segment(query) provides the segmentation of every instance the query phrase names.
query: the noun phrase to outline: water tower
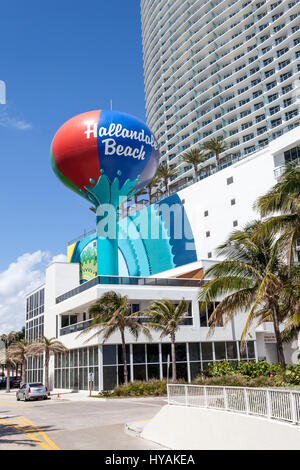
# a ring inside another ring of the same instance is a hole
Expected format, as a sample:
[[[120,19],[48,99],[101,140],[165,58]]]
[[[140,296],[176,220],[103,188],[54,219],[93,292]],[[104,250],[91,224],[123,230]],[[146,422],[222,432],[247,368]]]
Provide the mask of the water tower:
[[[98,275],[118,275],[118,234],[117,211],[119,206],[150,182],[157,170],[160,156],[157,141],[146,125],[131,115],[114,111],[97,110],[78,115],[69,120],[59,128],[51,144],[51,160],[53,169],[56,175],[67,187],[86,199],[94,205],[96,211],[97,231],[97,253]]]

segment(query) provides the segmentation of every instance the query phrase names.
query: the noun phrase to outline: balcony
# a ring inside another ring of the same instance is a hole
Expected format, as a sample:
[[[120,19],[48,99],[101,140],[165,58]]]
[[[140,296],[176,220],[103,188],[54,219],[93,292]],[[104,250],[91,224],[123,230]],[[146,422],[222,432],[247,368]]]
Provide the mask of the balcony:
[[[79,323],[73,324],[66,327],[60,329],[60,336],[62,336],[76,332],[78,332],[82,331],[86,329],[90,326],[91,322],[91,319],[84,321]]]

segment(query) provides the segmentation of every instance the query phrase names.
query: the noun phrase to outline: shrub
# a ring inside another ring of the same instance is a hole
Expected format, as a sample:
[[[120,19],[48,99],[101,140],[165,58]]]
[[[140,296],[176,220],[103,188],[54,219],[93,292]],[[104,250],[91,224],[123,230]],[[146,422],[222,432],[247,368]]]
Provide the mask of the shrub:
[[[102,392],[99,396],[108,397],[125,397],[148,396],[162,396],[167,395],[167,390],[166,381],[155,380],[151,380],[147,382],[143,381],[136,381],[128,383],[128,385],[122,385],[118,386],[112,391],[106,392]]]
[[[286,369],[285,375],[288,382],[289,383],[293,385],[300,385],[300,365],[296,365],[294,366],[287,366]]]
[[[281,382],[278,382],[277,377],[273,378],[262,376],[252,378],[238,373],[233,375],[224,375],[220,376],[208,377],[200,376],[195,379],[193,383],[199,385],[224,386],[249,387],[271,387],[281,385]]]
[[[208,377],[217,377],[227,375],[232,375],[239,374],[243,376],[251,377],[253,378],[262,376],[269,377],[271,372],[276,373],[274,374],[282,376],[283,372],[281,368],[280,364],[271,364],[265,361],[261,361],[257,362],[253,361],[241,362],[238,364],[235,362],[223,361],[211,363],[210,362],[208,370],[204,371],[203,374]]]

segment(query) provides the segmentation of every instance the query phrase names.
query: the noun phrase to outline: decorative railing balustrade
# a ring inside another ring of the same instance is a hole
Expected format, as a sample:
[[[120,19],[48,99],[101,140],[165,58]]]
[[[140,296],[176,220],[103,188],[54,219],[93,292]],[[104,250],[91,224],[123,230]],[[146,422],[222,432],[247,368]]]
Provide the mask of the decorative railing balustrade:
[[[168,384],[168,404],[204,408],[216,409],[241,413],[263,417],[270,419],[283,420],[295,424],[300,425],[300,391],[290,391],[285,389],[232,387],[212,386],[184,385],[178,384]]]

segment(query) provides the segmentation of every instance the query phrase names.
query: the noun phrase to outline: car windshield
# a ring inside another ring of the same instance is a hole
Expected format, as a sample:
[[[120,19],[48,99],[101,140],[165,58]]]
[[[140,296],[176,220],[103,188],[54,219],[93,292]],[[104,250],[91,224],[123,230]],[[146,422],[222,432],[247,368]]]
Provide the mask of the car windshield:
[[[30,383],[29,386],[33,388],[36,387],[43,387],[43,384],[41,383]]]

